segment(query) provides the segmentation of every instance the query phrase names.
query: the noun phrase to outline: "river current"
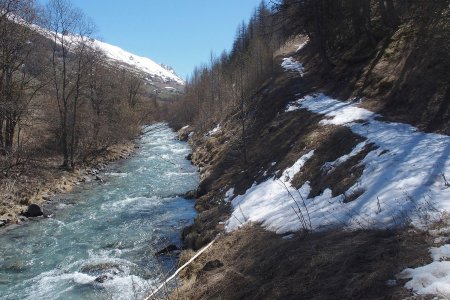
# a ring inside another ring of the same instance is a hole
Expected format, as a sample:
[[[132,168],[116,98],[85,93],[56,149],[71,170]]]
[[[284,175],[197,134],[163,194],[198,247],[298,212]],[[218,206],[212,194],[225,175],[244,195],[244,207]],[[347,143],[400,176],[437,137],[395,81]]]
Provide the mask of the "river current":
[[[194,167],[185,158],[190,150],[187,144],[177,141],[175,133],[165,124],[157,124],[144,128],[145,133],[138,142],[139,148],[131,158],[110,165],[102,176],[104,183],[94,181],[82,184],[56,204],[51,218],[32,220],[21,226],[11,229],[0,234],[0,299],[142,299],[170,273],[175,261],[169,258],[156,258],[153,253],[169,244],[180,245],[180,233],[182,228],[191,223],[195,215],[194,202],[179,196],[190,190],[195,189],[198,183],[198,175]]]

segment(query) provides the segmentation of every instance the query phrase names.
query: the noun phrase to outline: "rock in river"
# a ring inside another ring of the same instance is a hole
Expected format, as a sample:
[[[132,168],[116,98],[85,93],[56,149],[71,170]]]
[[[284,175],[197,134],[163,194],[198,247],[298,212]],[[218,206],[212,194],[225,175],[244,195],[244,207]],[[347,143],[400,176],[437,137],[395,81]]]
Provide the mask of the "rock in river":
[[[35,204],[30,204],[27,209],[23,214],[24,216],[28,218],[33,217],[38,217],[43,215],[43,211],[41,207],[39,205]]]
[[[197,191],[195,190],[191,190],[187,192],[186,192],[183,197],[186,199],[193,199],[197,198]]]
[[[172,245],[170,245],[155,253],[155,256],[166,255],[170,253],[175,251],[180,250],[176,245],[170,244]]]

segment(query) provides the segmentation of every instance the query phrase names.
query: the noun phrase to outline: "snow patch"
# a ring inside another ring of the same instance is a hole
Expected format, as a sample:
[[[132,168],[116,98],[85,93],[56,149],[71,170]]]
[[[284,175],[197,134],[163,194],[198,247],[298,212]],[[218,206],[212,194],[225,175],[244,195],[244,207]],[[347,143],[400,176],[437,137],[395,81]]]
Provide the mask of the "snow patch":
[[[219,123],[216,127],[209,131],[206,135],[208,137],[212,136],[218,133],[221,129],[221,127]]]
[[[357,191],[365,191],[355,201],[345,204],[340,208],[333,212],[346,226],[370,228],[374,227],[383,228],[399,224],[411,218],[415,226],[422,227],[424,223],[439,217],[442,211],[448,211],[450,207],[450,192],[441,175],[450,173],[450,137],[442,135],[419,132],[415,127],[406,124],[383,122],[376,119],[377,115],[369,111],[359,107],[357,101],[347,103],[333,99],[322,94],[306,96],[295,103],[298,109],[305,109],[326,117],[319,124],[345,125],[355,133],[366,138],[366,143],[373,143],[379,148],[372,151],[363,159],[364,169],[361,179],[345,193],[351,194]],[[351,153],[338,159],[338,163],[344,161],[363,149],[364,144],[358,144]],[[328,201],[336,205],[340,197],[328,197],[321,195],[312,202]],[[333,204],[328,210],[333,211]],[[314,211],[315,204],[310,209]]]
[[[439,261],[450,260],[450,244],[449,244],[436,248],[434,247],[430,249],[430,253],[433,260],[435,261]]]
[[[384,122],[377,119],[377,115],[358,106],[359,101],[342,102],[321,94],[307,96],[290,105],[296,109],[303,109],[325,116],[320,124],[324,126],[331,124],[345,126],[367,140],[358,145],[349,153],[323,166],[323,172],[332,172],[334,168],[361,152],[369,144],[374,144],[377,148],[368,153],[361,163],[364,167],[363,173],[356,183],[343,194],[333,196],[331,189],[325,189],[321,195],[307,199],[311,188],[307,182],[298,190],[291,186],[289,181],[301,168],[310,156],[310,152],[291,168],[284,171],[280,179],[271,178],[248,189],[245,194],[235,197],[232,203],[234,211],[227,225],[227,230],[231,231],[249,222],[261,223],[267,229],[280,233],[298,230],[304,228],[297,215],[301,213],[310,223],[313,230],[338,227],[354,229],[378,228],[382,229],[395,227],[411,221],[414,226],[423,228],[429,223],[439,219],[444,211],[450,211],[450,190],[441,174],[450,174],[450,137],[443,135],[419,132],[416,128],[407,124]],[[348,196],[358,196],[352,201],[347,203]]]
[[[307,40],[299,45],[298,46],[297,50],[295,51],[298,52],[304,48],[309,42],[309,39],[307,39]]]
[[[288,57],[290,58],[284,58],[282,63],[281,65],[286,71],[290,71],[299,73],[300,77],[304,75],[304,68],[302,64],[294,59],[293,57]]]
[[[332,171],[337,167],[345,162],[351,158],[357,155],[369,144],[368,141],[365,141],[360,143],[348,154],[344,155],[341,157],[332,162],[327,162],[322,166],[321,170],[326,173],[330,173]]]
[[[288,182],[290,183],[294,177],[301,169],[304,165],[314,154],[314,150],[313,150],[308,153],[304,155],[298,160],[294,163],[294,165],[288,168],[283,172],[282,177],[284,181],[284,182]]]
[[[420,267],[414,269],[410,268],[406,269],[399,274],[397,278],[404,279],[412,279],[405,284],[406,288],[411,290],[420,295],[437,295],[448,299],[450,296],[450,261],[435,261],[430,264]]]
[[[299,172],[308,159],[313,156],[314,151],[311,151],[304,155],[292,166],[283,172],[283,176],[279,179],[271,178],[259,184],[255,184],[242,195],[237,196],[232,200],[233,212],[226,225],[226,231],[230,232],[250,222],[261,223],[263,227],[276,232],[280,234],[295,231],[302,229],[302,225],[299,221],[299,212],[297,204],[310,192],[307,188],[298,192],[290,183],[295,174]]]
[[[233,188],[231,188],[225,193],[224,202],[230,202],[230,201],[234,196],[234,191],[235,189]]]

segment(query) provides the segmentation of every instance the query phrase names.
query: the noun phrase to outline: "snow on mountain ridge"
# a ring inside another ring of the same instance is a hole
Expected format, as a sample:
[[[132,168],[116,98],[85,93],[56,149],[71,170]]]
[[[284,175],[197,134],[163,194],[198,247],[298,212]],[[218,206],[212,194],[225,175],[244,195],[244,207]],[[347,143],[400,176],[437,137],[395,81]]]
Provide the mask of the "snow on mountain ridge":
[[[162,78],[166,81],[174,81],[181,85],[185,84],[184,80],[178,77],[174,72],[167,69],[148,58],[139,56],[131,53],[117,46],[112,45],[107,43],[96,40],[94,40],[94,45],[103,51],[108,58],[115,61],[126,64],[151,75],[154,75]]]
[[[109,60],[129,66],[135,70],[144,72],[152,77],[155,76],[161,78],[164,82],[168,82],[172,81],[178,83],[176,84],[184,85],[185,81],[176,75],[175,71],[169,66],[159,64],[148,58],[139,56],[129,52],[119,47],[95,39],[91,39],[92,44],[91,46],[101,49]],[[20,25],[28,27],[47,38],[54,40],[55,33],[36,24],[29,23],[17,15],[9,14],[7,17],[12,21]],[[70,35],[72,40],[76,43],[80,40],[80,37],[76,35]],[[59,32],[57,35],[60,36]]]

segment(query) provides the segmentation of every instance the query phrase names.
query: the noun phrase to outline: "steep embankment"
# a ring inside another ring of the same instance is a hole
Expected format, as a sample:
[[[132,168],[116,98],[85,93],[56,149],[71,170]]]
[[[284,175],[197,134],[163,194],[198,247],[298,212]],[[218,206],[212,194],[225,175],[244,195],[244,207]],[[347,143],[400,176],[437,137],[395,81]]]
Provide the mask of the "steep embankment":
[[[446,251],[449,196],[448,181],[450,170],[448,155],[450,140],[447,136],[417,131],[448,133],[449,69],[449,7],[441,0],[425,6],[427,13],[421,13],[420,7],[412,7],[401,25],[364,56],[357,56],[353,49],[339,55],[345,58],[331,68],[324,68],[312,46],[298,47],[305,40],[297,40],[279,51],[273,75],[253,94],[247,126],[246,144],[247,162],[243,158],[240,138],[242,129],[237,110],[229,114],[209,132],[195,132],[189,139],[194,148],[192,162],[200,167],[202,177],[196,206],[200,213],[194,224],[183,233],[187,245],[195,250],[210,242],[219,232],[223,235],[209,251],[183,273],[186,284],[175,296],[183,298],[242,298],[373,299],[400,298],[411,295],[407,288],[420,295],[447,295],[449,270]],[[430,262],[435,261],[423,268],[407,269]],[[184,128],[183,132],[186,137],[191,128]],[[426,255],[430,246],[433,256]]]

